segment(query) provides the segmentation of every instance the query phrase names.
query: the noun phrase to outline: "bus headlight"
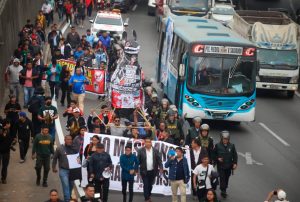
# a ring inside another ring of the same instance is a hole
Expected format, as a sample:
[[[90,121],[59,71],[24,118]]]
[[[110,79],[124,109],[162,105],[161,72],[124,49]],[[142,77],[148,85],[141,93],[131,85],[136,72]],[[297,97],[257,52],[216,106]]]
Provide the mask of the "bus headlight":
[[[293,78],[292,76],[289,83],[296,84],[298,83],[299,76],[294,76]]]
[[[250,108],[255,102],[255,99],[252,99],[244,103],[240,106],[238,110],[246,110]]]
[[[198,108],[202,107],[193,97],[186,95],[185,94],[185,98],[189,104],[195,107],[199,107]]]

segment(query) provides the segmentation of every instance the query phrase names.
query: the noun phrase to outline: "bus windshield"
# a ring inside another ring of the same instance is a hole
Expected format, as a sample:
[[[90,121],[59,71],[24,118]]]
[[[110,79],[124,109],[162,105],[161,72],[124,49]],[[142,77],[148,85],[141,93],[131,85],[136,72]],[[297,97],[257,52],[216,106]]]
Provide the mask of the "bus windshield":
[[[262,49],[258,49],[257,52],[257,58],[260,63],[261,67],[265,69],[289,69],[294,70],[298,68],[298,60],[297,51],[295,50],[282,50]]]
[[[188,88],[199,93],[218,95],[226,94],[235,95],[249,93],[253,92],[255,88],[255,63],[248,61],[243,61],[240,57],[232,58],[210,57],[204,57],[190,56],[190,63],[188,73],[187,83]]]
[[[169,6],[170,4],[171,9],[186,10],[207,11],[208,9],[208,0],[171,0]]]

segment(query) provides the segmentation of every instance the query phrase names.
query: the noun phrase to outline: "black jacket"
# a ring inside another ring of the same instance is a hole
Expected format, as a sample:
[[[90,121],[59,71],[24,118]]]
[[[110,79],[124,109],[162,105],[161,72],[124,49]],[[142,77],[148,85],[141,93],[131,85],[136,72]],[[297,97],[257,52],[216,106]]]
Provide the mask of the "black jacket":
[[[226,146],[222,143],[220,142],[215,145],[214,152],[214,162],[218,163],[217,164],[218,169],[231,169],[233,165],[233,164],[237,164],[238,158],[236,149],[234,144],[230,143]],[[218,159],[219,158],[223,158],[223,162],[219,162]]]
[[[32,68],[32,77],[39,76],[39,72],[36,68]],[[39,86],[38,85],[38,77],[32,80],[33,87]],[[24,68],[24,69],[20,71],[20,73],[22,76],[26,76],[27,68]],[[21,77],[19,79],[20,84],[23,85],[25,84],[25,79]]]
[[[101,153],[97,153],[97,152],[91,155],[89,162],[89,172],[95,175],[95,179],[99,180],[99,179],[103,177],[102,173],[106,167],[112,167],[112,162],[111,158],[109,154],[105,152]]]
[[[140,163],[140,172],[141,176],[146,176],[147,172],[147,161],[146,148],[144,147],[138,151],[138,159]],[[153,161],[154,175],[156,176],[158,174],[159,168],[162,169],[163,169],[162,160],[158,150],[152,147],[153,155]]]
[[[201,149],[197,163],[196,165],[196,162],[195,157],[193,149],[190,150],[191,164],[191,169],[193,169],[198,165],[201,163],[201,159],[205,156],[209,155],[208,154],[207,150],[205,148],[201,147]]]
[[[14,135],[13,137],[11,130],[6,130],[1,127],[0,128],[0,154],[2,153],[6,153],[10,152],[10,148],[14,139]]]
[[[15,126],[17,131],[18,137],[19,139],[26,140],[30,139],[30,137],[33,133],[34,135],[33,126],[32,128],[32,123],[27,117],[25,121],[26,122],[23,122],[19,120]]]

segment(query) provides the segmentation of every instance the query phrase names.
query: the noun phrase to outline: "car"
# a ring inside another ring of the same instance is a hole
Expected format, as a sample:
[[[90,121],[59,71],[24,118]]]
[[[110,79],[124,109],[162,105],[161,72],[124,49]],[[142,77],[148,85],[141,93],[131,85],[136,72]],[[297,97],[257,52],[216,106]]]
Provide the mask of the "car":
[[[122,12],[126,12],[130,9],[130,5],[131,6],[133,1],[131,0],[113,0],[112,3],[112,8],[114,9],[118,9],[122,11]]]
[[[210,18],[220,22],[225,25],[227,25],[233,21],[233,17],[235,13],[236,13],[234,9],[235,5],[234,6],[231,0],[215,0],[213,1],[212,2],[212,7],[210,10]]]
[[[155,15],[156,9],[156,0],[148,0],[148,15]]]
[[[93,20],[90,20],[91,26],[91,31],[93,35],[98,36],[96,35],[100,32],[108,31],[109,32],[111,36],[117,36],[120,38],[122,38],[122,34],[125,30],[125,27],[129,25],[128,24],[127,22],[123,22],[122,16],[120,12],[120,10],[113,9],[112,11],[99,11],[96,16]]]

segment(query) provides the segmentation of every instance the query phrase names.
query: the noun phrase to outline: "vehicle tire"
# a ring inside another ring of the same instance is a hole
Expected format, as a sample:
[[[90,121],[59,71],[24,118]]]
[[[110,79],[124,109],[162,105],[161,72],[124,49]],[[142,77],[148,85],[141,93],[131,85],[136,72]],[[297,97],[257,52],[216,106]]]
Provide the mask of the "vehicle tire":
[[[289,98],[293,98],[295,93],[295,91],[287,91],[287,97]]]

